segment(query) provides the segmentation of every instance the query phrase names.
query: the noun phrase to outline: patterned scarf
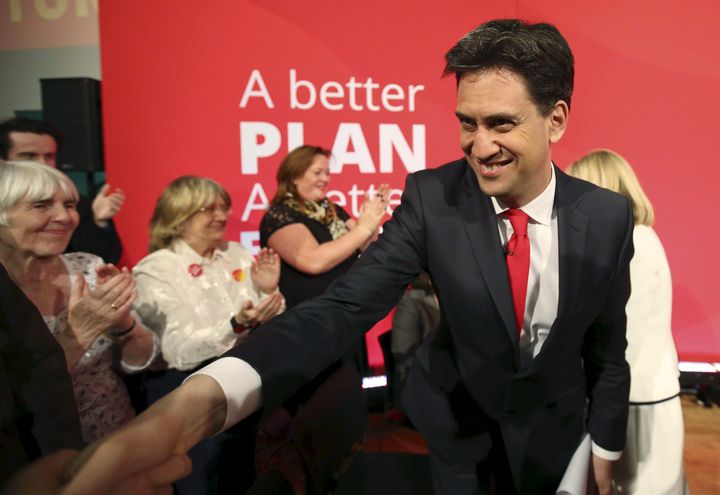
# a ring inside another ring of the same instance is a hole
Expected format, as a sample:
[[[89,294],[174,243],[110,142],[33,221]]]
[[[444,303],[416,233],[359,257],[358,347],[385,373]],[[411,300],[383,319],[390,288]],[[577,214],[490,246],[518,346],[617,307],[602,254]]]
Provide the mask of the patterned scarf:
[[[308,200],[300,201],[290,193],[286,193],[284,198],[282,204],[306,216],[319,222],[328,228],[334,241],[349,231],[344,221],[339,218],[332,203],[326,198],[319,202]]]

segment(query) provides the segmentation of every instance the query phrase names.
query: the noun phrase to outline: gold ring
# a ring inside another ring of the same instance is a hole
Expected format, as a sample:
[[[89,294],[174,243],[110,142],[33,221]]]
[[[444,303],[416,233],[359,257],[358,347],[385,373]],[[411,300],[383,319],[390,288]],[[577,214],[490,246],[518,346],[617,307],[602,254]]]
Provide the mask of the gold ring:
[[[110,305],[112,309],[116,310],[120,307],[118,306],[114,303],[113,303]]]

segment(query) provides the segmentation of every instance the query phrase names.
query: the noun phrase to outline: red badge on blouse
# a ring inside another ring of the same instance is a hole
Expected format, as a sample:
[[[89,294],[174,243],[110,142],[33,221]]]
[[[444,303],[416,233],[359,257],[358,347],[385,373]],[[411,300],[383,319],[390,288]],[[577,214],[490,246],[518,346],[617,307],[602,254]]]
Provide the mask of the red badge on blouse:
[[[245,273],[244,270],[240,269],[236,269],[232,271],[232,275],[234,279],[235,280],[239,282],[243,281],[245,277]]]
[[[189,264],[188,271],[191,275],[191,276],[196,277],[200,276],[203,272],[202,266],[198,264],[194,263],[190,265]]]

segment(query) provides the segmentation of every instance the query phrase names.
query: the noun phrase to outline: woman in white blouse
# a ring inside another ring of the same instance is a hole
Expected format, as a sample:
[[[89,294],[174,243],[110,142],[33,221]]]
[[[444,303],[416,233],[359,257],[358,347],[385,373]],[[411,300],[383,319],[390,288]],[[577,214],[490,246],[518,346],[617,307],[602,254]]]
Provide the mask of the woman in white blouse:
[[[128,271],[105,263],[97,256],[86,253],[71,253],[63,254],[79,221],[77,209],[78,192],[68,177],[53,168],[34,162],[10,161],[0,165],[0,260],[13,280],[40,311],[49,329],[63,349],[72,381],[84,440],[90,443],[116,429],[134,416],[128,393],[117,368],[125,372],[134,372],[146,368],[158,354],[155,336],[135,319],[130,311],[136,296],[135,284]]]
[[[284,299],[278,290],[280,259],[271,249],[262,249],[256,259],[239,243],[224,240],[232,201],[224,188],[210,179],[185,175],[173,181],[163,192],[157,202],[150,226],[150,253],[132,269],[140,293],[134,306],[144,323],[160,335],[162,355],[169,369],[148,374],[146,385],[149,402],[154,402],[182,383],[192,370],[221,355],[244,339],[249,330],[273,317],[284,309]],[[174,485],[180,495],[200,493],[212,494],[241,493],[252,482],[254,474],[254,430],[237,435],[220,434],[204,441],[190,451],[193,467],[192,474]]]
[[[567,169],[569,174],[621,194],[628,198],[633,208],[635,220],[633,238],[635,253],[630,265],[632,291],[626,307],[628,344],[626,356],[631,372],[630,403],[626,445],[622,458],[613,466],[613,494],[683,494],[685,487],[682,462],[684,433],[682,413],[679,395],[678,358],[671,330],[672,287],[670,270],[662,244],[652,227],[654,216],[652,205],[640,185],[629,163],[617,153],[607,150],[596,150],[581,158]]]
[[[261,249],[256,262],[248,250],[238,243],[225,241],[226,228],[231,205],[230,197],[220,185],[209,179],[185,175],[173,181],[164,191],[157,202],[150,226],[150,253],[134,267],[133,275],[138,284],[139,294],[135,307],[145,323],[160,335],[162,354],[169,367],[180,370],[192,370],[207,360],[220,356],[247,335],[248,330],[273,317],[282,310],[284,299],[277,289],[280,269],[279,257],[270,249]]]

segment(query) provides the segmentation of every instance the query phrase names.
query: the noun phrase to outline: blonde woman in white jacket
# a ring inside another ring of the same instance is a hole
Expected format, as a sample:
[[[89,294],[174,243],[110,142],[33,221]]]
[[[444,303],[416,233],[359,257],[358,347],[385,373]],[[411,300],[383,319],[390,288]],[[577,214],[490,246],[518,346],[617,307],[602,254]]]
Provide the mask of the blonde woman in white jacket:
[[[576,161],[566,170],[569,174],[626,196],[632,204],[635,220],[633,238],[635,253],[630,265],[632,292],[626,307],[628,346],[625,354],[631,370],[630,404],[626,446],[622,457],[613,468],[613,493],[642,495],[683,494],[686,489],[682,465],[684,430],[681,406],[679,397],[678,360],[671,329],[672,291],[671,274],[663,246],[652,227],[654,216],[652,205],[642,189],[629,163],[615,152],[608,150],[596,150]]]

